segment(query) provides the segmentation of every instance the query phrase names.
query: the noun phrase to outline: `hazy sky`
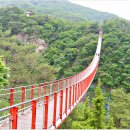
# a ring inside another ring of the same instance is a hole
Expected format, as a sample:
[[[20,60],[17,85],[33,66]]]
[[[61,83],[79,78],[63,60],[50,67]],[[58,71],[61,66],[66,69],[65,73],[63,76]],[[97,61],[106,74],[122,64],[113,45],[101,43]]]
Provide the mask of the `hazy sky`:
[[[68,0],[70,1],[74,3],[75,3],[88,7],[95,9],[100,11],[107,12],[115,14],[119,16],[130,20],[130,0]]]

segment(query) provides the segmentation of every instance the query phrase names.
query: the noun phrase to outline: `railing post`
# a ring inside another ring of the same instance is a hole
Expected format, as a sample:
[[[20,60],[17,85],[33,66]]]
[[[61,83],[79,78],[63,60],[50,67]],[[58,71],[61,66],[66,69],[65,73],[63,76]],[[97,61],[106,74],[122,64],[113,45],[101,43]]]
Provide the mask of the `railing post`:
[[[72,78],[70,78],[69,81],[69,87],[70,87],[72,82]]]
[[[18,115],[18,107],[13,107],[12,110],[11,117],[12,125],[12,129],[17,129],[17,125]]]
[[[73,94],[72,103],[74,107],[74,103],[75,99],[74,96],[75,98],[74,92],[75,94],[75,85],[73,85]]]
[[[60,90],[63,89],[63,81],[60,81]]]
[[[44,113],[44,129],[47,129],[48,125],[48,112],[49,100],[49,96],[45,96],[44,107],[45,107],[44,110],[45,108]]]
[[[14,103],[14,88],[11,88],[10,91],[10,105],[11,107]]]
[[[80,94],[79,83],[77,85],[77,89],[76,93],[77,97],[76,100],[78,100]]]
[[[83,86],[82,92],[83,90],[82,95],[84,92],[85,80],[83,80],[83,83],[82,88]]]
[[[60,118],[62,121],[62,117],[63,107],[63,90],[61,90],[60,93],[60,111],[59,116],[60,114]]]
[[[79,84],[81,82],[77,83],[77,87],[76,94],[77,95],[76,100],[77,101],[79,97],[80,93]]]
[[[82,80],[79,84],[79,89],[80,93],[79,94],[79,99],[81,97],[82,89],[82,85],[81,84]]]
[[[40,101],[39,97],[41,96],[41,84],[39,84],[38,89],[38,103]]]
[[[44,85],[44,95],[46,95],[46,89],[47,85],[45,83]]]
[[[79,88],[80,92],[79,99],[81,97],[82,89],[82,80],[79,84]]]
[[[75,86],[75,103],[77,100],[77,83]]]
[[[82,94],[82,80],[80,83],[80,98]]]
[[[81,83],[81,97],[83,93],[83,80]]]
[[[84,89],[85,91],[86,83],[86,79],[84,79]]]
[[[57,84],[58,83],[54,82],[54,91],[53,92],[57,91]]]
[[[32,100],[34,97],[34,86],[31,86],[31,92],[30,99]]]
[[[72,86],[70,87],[69,96],[69,107],[71,111],[71,98],[72,90]]]
[[[65,112],[67,116],[67,114],[68,102],[68,88],[66,88],[66,94],[65,107]]]
[[[25,87],[22,87],[22,102],[25,102]],[[26,104],[22,104],[21,107],[23,109],[25,105]]]
[[[36,123],[36,102],[37,104],[36,100],[34,100],[30,103],[32,103],[32,118],[31,129],[35,129]]]
[[[84,91],[84,81],[83,79],[82,86],[82,95]]]
[[[82,95],[84,92],[85,80],[83,80],[82,89]]]
[[[57,93],[54,93],[54,102],[53,115],[53,126],[56,126],[56,116],[57,104]]]
[[[10,91],[10,105],[11,107],[14,103],[14,88],[11,88]],[[10,116],[12,113],[12,108],[10,108]]]

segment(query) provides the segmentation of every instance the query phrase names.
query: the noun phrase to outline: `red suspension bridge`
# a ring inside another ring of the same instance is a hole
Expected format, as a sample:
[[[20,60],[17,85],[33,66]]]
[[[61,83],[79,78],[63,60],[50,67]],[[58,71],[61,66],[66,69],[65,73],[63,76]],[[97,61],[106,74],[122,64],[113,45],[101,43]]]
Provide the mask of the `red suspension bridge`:
[[[51,129],[58,128],[75,108],[85,94],[92,82],[95,76],[98,67],[100,56],[101,47],[102,39],[102,31],[99,31],[98,45],[97,46],[96,52],[92,61],[88,67],[86,69],[79,73],[73,76],[66,78],[54,81],[27,86],[12,88],[0,90],[3,92],[0,95],[0,100],[4,99],[8,101],[8,107],[2,108],[0,110],[0,129]]]

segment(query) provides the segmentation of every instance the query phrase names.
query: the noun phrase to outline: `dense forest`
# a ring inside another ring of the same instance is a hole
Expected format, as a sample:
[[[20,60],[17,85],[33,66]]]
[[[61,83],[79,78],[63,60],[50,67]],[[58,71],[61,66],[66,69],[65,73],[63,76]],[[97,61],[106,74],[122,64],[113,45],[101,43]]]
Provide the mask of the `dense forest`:
[[[130,111],[129,113],[130,105],[130,35],[130,21],[125,20],[120,18],[104,20],[103,22],[92,21],[86,20],[79,20],[75,22],[75,20],[70,20],[55,18],[48,15],[34,13],[30,16],[26,16],[26,11],[17,7],[8,7],[0,9],[0,57],[0,68],[0,72],[2,72],[0,76],[1,84],[1,88],[14,87],[18,85],[24,85],[43,82],[57,79],[73,75],[81,71],[87,67],[90,63],[93,58],[96,49],[98,36],[98,30],[102,28],[103,32],[104,32],[103,37],[100,65],[94,82],[96,84],[99,79],[99,84],[97,89],[88,92],[89,97],[86,102],[81,103],[63,125],[62,128],[126,128],[130,128]],[[97,125],[93,126],[91,124],[98,121],[92,120],[96,118],[95,108],[98,95],[102,105],[101,109],[105,112],[101,112],[101,120],[105,123],[97,127]],[[110,112],[108,107],[103,108],[104,104],[110,107]],[[100,91],[101,85],[105,92]],[[2,61],[2,57],[4,59],[4,65]],[[2,74],[4,71],[8,75]],[[111,93],[110,93],[106,90],[111,90]],[[84,123],[88,122],[88,126]],[[6,65],[8,68],[4,67],[6,63]],[[8,82],[6,81],[8,76]],[[82,107],[83,111],[80,111]],[[105,124],[110,124],[106,126]],[[97,98],[94,96],[97,95]]]
[[[96,79],[100,77],[102,82],[104,86],[113,88],[122,87],[129,91],[130,83],[129,84],[130,78],[130,59],[129,61],[130,55],[130,36],[129,38],[130,33],[129,29],[130,25],[130,22],[122,19],[110,20],[105,21],[102,25],[96,22],[69,22],[64,20],[52,19],[51,17],[34,15],[30,17],[26,17],[25,12],[24,12],[16,7],[14,8],[6,8],[0,10],[1,19],[0,28],[1,26],[0,41],[1,41],[0,48],[0,54],[4,55],[6,63],[11,69],[11,74],[10,81],[15,85],[23,83],[28,84],[56,79],[69,76],[77,73],[84,69],[88,66],[92,59],[96,49],[98,34],[98,30],[102,27],[104,32],[102,50],[100,67],[98,71],[98,74]],[[36,50],[39,46],[38,42],[43,43],[43,38],[46,45],[42,51],[36,54]],[[30,82],[30,76],[32,80]]]

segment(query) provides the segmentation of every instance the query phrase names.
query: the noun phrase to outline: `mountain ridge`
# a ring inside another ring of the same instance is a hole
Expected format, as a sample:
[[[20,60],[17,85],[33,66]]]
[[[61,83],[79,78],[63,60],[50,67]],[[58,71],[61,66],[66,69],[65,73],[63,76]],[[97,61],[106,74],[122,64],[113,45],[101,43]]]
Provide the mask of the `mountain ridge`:
[[[36,13],[48,15],[55,17],[60,18],[66,19],[72,21],[83,21],[87,20],[99,22],[103,22],[105,20],[110,19],[117,18],[119,17],[115,15],[110,13],[98,11],[97,10],[86,7],[69,2],[71,1],[65,0],[34,0],[36,1],[30,0],[18,0],[20,1],[14,0],[1,0],[0,3],[0,7],[11,6],[16,6],[25,10],[26,11],[30,10]]]

